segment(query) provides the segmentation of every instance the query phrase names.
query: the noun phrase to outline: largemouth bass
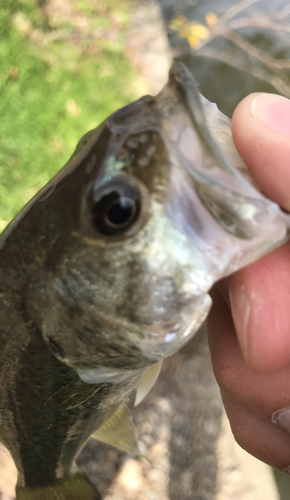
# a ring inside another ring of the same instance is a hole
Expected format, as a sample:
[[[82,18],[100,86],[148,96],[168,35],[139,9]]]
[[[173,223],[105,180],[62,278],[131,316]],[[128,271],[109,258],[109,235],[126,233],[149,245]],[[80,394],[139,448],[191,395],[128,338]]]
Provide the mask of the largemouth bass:
[[[0,239],[0,279],[1,297],[0,320],[0,439],[10,451],[18,469],[17,500],[94,500],[100,495],[74,465],[74,457],[91,435],[134,453],[137,449],[134,426],[124,403],[133,389],[137,388],[136,403],[140,402],[155,381],[163,358],[172,354],[189,340],[206,318],[211,304],[208,292],[215,281],[256,259],[285,240],[290,218],[257,191],[234,166],[244,167],[232,143],[229,120],[198,94],[192,75],[182,64],[176,62],[171,69],[168,84],[156,97],[146,96],[116,112],[99,127],[82,138],[71,160],[31,201],[5,230]]]

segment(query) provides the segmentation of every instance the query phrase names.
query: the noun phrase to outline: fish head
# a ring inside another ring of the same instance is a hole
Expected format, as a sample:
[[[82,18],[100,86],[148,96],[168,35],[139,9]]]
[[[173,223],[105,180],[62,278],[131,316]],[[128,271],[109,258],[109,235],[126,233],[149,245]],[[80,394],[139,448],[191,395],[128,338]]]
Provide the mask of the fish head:
[[[209,290],[216,281],[240,268],[281,243],[286,236],[288,219],[278,207],[258,192],[232,164],[220,146],[241,163],[232,143],[229,120],[199,95],[192,75],[182,64],[176,63],[171,70],[168,83],[156,97],[146,96],[114,113],[97,129],[88,134],[81,140],[73,157],[60,173],[38,194],[21,218],[33,217],[43,228],[43,217],[47,214],[45,232],[50,231],[51,238],[43,236],[44,229],[39,229],[38,246],[49,240],[49,249],[44,252],[41,277],[31,288],[29,302],[40,322],[44,337],[57,357],[77,370],[81,378],[88,383],[123,382],[176,351],[189,340],[205,320],[211,305]]]

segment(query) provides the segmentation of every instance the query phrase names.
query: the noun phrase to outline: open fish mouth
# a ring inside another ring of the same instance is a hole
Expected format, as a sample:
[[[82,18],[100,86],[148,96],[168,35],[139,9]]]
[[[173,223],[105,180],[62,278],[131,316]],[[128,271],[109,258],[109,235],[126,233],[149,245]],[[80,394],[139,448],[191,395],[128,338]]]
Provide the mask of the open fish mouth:
[[[262,195],[235,167],[244,165],[235,149],[230,132],[230,120],[218,110],[214,104],[210,103],[198,93],[195,82],[191,74],[183,64],[176,63],[171,70],[168,84],[158,96],[163,115],[162,124],[163,135],[175,166],[172,170],[172,180],[165,206],[165,213],[178,229],[186,235],[202,253],[201,264],[205,264],[206,259],[213,260],[213,283],[222,277],[233,272],[251,262],[281,243],[286,236],[290,218],[280,210],[279,206]],[[173,106],[170,92],[179,97],[179,103]],[[212,128],[219,142],[214,138],[209,127],[210,120],[217,122]],[[222,148],[239,164],[234,166],[228,157],[223,153]]]

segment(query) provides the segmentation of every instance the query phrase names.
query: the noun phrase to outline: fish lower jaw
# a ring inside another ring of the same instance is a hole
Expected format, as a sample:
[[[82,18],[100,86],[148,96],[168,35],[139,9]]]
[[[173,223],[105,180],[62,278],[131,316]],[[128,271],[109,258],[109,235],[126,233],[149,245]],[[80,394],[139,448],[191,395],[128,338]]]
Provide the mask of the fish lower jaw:
[[[85,383],[89,384],[108,383],[113,383],[120,384],[126,382],[132,378],[137,376],[142,373],[143,369],[130,370],[123,370],[115,368],[107,367],[100,367],[96,368],[85,368],[76,370],[79,376]]]
[[[145,336],[140,342],[140,348],[146,356],[160,360],[171,355],[178,350],[190,340],[199,329],[207,317],[212,302],[210,297],[206,292],[190,301],[181,311],[168,322],[154,324],[147,326]]]
[[[187,343],[198,330],[207,317],[211,304],[211,299],[207,293],[196,298],[188,304],[175,316],[170,321],[164,322],[160,322],[145,326],[143,332],[143,337],[135,340],[137,346],[144,355],[144,361],[141,367],[133,369],[124,369],[106,366],[75,368],[79,376],[84,382],[89,384],[106,383],[124,383],[134,377],[138,377],[143,372],[146,367],[146,360],[148,360],[147,367],[158,362],[174,353]]]

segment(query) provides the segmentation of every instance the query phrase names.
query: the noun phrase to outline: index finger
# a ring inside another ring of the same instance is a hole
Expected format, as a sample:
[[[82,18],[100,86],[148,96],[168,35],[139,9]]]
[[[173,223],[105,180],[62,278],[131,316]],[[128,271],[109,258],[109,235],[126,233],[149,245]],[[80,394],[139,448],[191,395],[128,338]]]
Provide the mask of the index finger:
[[[235,110],[232,121],[232,132],[235,145],[247,166],[258,182],[265,194],[280,205],[290,211],[290,100],[274,94],[251,94],[242,101]]]

